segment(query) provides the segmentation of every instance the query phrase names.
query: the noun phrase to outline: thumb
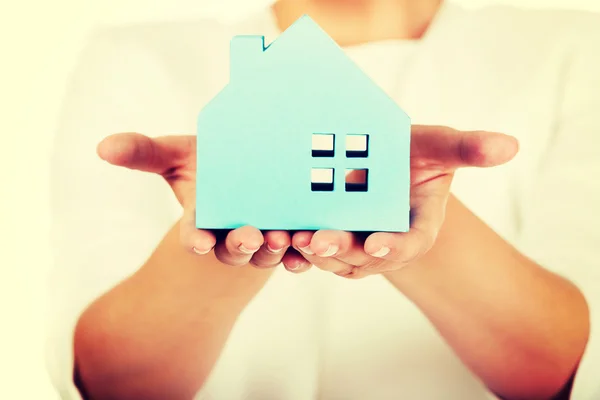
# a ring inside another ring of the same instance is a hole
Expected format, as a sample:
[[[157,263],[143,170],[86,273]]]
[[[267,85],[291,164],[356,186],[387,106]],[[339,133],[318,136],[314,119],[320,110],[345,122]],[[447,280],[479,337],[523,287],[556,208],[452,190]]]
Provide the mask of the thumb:
[[[412,129],[411,140],[411,157],[433,160],[452,168],[467,167],[491,167],[503,164],[514,158],[518,151],[519,145],[517,139],[511,136],[500,133],[481,131],[459,131],[451,128],[438,126],[420,126],[414,125]]]
[[[163,174],[185,163],[195,152],[196,140],[194,136],[168,136],[153,138],[137,133],[121,133],[109,136],[99,143],[97,147],[97,152],[100,158],[114,165],[142,171]]]

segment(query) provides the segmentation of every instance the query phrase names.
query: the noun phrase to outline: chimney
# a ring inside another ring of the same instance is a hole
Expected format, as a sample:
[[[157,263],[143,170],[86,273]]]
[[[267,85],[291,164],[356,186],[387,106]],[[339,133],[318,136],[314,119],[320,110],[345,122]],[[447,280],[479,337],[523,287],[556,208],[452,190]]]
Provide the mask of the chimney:
[[[252,70],[257,58],[261,56],[265,49],[264,44],[265,40],[264,36],[249,36],[243,35],[241,36],[236,36],[231,40],[230,59],[230,68],[231,82],[244,77],[252,78],[253,74]],[[250,75],[243,76],[248,73]]]

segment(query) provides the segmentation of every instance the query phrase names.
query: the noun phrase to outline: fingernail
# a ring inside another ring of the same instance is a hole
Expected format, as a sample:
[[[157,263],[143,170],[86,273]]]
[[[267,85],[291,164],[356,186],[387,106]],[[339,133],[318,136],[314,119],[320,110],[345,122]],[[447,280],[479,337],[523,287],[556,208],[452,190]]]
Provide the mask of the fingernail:
[[[238,247],[238,248],[240,252],[245,253],[243,254],[248,254],[248,255],[256,253],[257,250],[259,249],[251,250],[247,248],[242,244]]]
[[[311,247],[307,246],[305,247],[300,247],[299,249],[304,253],[308,255],[314,255],[314,252],[309,248]]]
[[[371,254],[371,256],[380,258],[385,256],[389,254],[390,253],[390,249],[388,247],[384,246],[382,248],[376,252]]]
[[[280,253],[283,249],[284,248],[277,249],[273,249],[267,242],[267,250],[272,253],[276,253],[274,254]]]
[[[209,253],[210,251],[210,249],[205,251],[202,251],[195,247],[193,247],[193,250],[196,254],[201,255],[205,255]]]
[[[334,244],[330,244],[327,250],[322,254],[321,253],[321,257],[330,257],[336,254],[339,249],[339,246]]]
[[[293,271],[297,271],[303,268],[305,266],[301,263],[295,263],[295,264],[288,266],[286,266],[288,270]]]

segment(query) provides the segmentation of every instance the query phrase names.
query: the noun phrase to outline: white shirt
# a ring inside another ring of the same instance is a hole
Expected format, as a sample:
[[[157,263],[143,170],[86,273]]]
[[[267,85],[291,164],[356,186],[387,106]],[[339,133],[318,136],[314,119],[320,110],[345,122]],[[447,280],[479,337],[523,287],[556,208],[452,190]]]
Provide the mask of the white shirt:
[[[600,199],[600,17],[579,12],[529,11],[500,7],[469,12],[447,3],[424,38],[417,42],[386,42],[350,48],[347,53],[405,109],[415,123],[448,125],[461,129],[484,129],[514,134],[521,142],[520,155],[506,166],[483,170],[470,169],[459,172],[452,191],[492,228],[541,265],[574,281],[585,294],[592,311],[592,336],[575,382],[574,399],[600,399],[600,213],[597,209]],[[141,266],[182,212],[167,186],[157,177],[109,166],[95,156],[95,146],[103,137],[116,132],[134,131],[152,135],[194,133],[197,113],[228,81],[229,41],[234,34],[261,34],[271,41],[279,34],[268,11],[231,26],[209,21],[151,24],[104,30],[93,36],[69,85],[52,163],[55,261],[49,297],[48,366],[55,385],[65,400],[80,398],[72,382],[73,361],[72,338],[77,317],[92,301]],[[199,399],[267,399],[290,400],[327,399],[361,399],[476,400],[492,396],[464,366],[420,311],[381,276],[352,282],[314,269],[298,277],[279,269],[241,315]]]

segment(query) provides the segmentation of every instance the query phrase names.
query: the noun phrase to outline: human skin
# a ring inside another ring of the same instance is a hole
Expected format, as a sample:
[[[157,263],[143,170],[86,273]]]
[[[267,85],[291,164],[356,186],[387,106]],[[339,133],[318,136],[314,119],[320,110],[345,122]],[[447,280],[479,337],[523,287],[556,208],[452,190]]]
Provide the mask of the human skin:
[[[446,127],[413,127],[411,150],[412,177],[411,206],[415,211],[411,232],[399,234],[375,233],[365,240],[345,231],[297,232],[292,238],[288,232],[262,232],[250,226],[230,232],[224,240],[218,240],[212,232],[196,230],[193,219],[195,202],[195,140],[193,136],[175,136],[152,139],[139,134],[116,134],[99,144],[98,154],[111,164],[163,175],[184,208],[184,214],[137,273],[95,301],[81,316],[75,331],[76,373],[79,387],[92,399],[191,399],[210,372],[239,313],[262,287],[280,261],[290,272],[301,273],[314,266],[354,280],[372,274],[383,274],[400,292],[414,302],[431,321],[462,360],[491,390],[506,399],[548,399],[556,397],[571,379],[588,340],[589,320],[586,301],[575,286],[518,253],[449,193],[455,169],[463,167],[488,167],[508,162],[517,151],[517,142],[509,136],[485,132],[458,132]],[[356,44],[383,39],[418,37],[434,14],[438,1],[302,1],[282,0],[274,7],[281,27],[289,25],[299,13],[307,10],[341,44]],[[362,32],[344,28],[349,25],[366,27]]]
[[[108,137],[99,146],[99,155],[112,164],[163,175],[184,207],[184,216],[165,237],[147,263],[136,273],[93,303],[80,318],[75,335],[75,352],[79,386],[94,399],[164,398],[191,399],[209,374],[238,315],[264,284],[281,258],[288,270],[301,274],[312,265],[340,274],[338,266],[352,265],[351,278],[357,279],[367,274],[382,273],[405,295],[419,306],[461,358],[492,390],[508,399],[552,398],[570,378],[585,345],[588,329],[586,304],[578,290],[565,280],[544,270],[514,250],[449,194],[448,188],[454,168],[458,166],[493,166],[508,161],[516,151],[516,141],[509,136],[484,132],[460,132],[440,127],[413,127],[411,150],[414,160],[413,173],[428,177],[413,190],[413,199],[436,197],[431,206],[440,205],[439,198],[445,198],[445,214],[432,248],[427,251],[428,241],[420,234],[407,241],[408,234],[383,234],[383,239],[392,251],[385,257],[372,257],[361,242],[350,233],[333,231],[299,232],[292,238],[285,232],[261,232],[249,226],[231,232],[224,241],[217,241],[212,232],[195,230],[193,218],[194,196],[195,140],[193,136],[151,138],[138,134],[119,134]],[[436,160],[433,176],[429,176],[428,163],[418,160],[417,154]],[[326,257],[316,256],[327,250],[333,242],[338,244],[337,254]],[[193,248],[211,248],[204,256],[196,253]],[[308,246],[314,254],[300,253]],[[548,303],[558,304],[549,311]]]

